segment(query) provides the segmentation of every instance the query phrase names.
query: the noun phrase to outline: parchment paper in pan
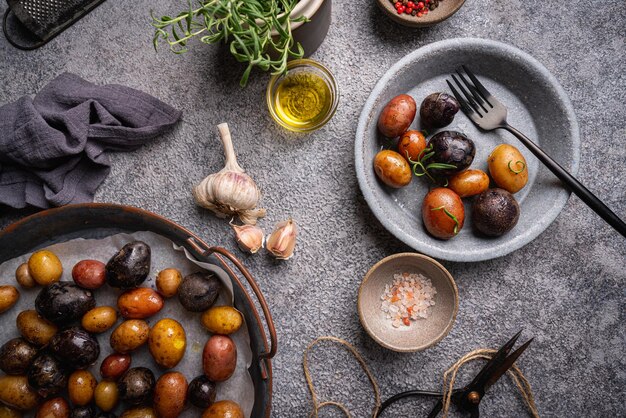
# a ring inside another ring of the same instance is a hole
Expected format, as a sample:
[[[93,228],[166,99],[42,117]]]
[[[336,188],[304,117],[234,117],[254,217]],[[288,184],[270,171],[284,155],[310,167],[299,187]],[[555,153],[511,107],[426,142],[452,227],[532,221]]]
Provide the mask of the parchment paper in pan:
[[[214,272],[221,280],[224,286],[214,306],[233,304],[232,282],[223,269],[211,264],[196,262],[181,248],[177,248],[171,241],[159,235],[146,231],[129,234],[119,234],[100,239],[77,239],[47,247],[60,258],[64,270],[61,280],[72,281],[71,274],[72,267],[79,261],[85,259],[95,259],[105,263],[126,243],[136,240],[145,241],[151,248],[151,272],[142,286],[155,288],[155,277],[160,270],[170,267],[179,269],[183,276],[204,269]],[[176,297],[166,300],[163,309],[156,315],[146,320],[151,326],[162,318],[173,318],[182,324],[186,332],[187,344],[185,355],[182,360],[173,370],[183,373],[189,382],[194,378],[202,374],[202,351],[207,340],[211,334],[201,325],[200,318],[201,313],[186,312]],[[251,363],[252,355],[247,325],[244,323],[240,330],[231,336],[236,344],[238,354],[236,371],[229,380],[217,384],[217,400],[228,399],[236,401],[243,409],[246,417],[250,417],[254,401],[254,386],[248,370]],[[34,308],[34,301],[41,287],[26,290],[15,283],[15,269],[30,257],[30,252],[0,265],[0,284],[16,285],[22,295],[15,306],[0,316],[0,345],[19,335],[14,321],[20,311]],[[158,378],[164,371],[153,361],[146,344],[132,354],[132,367],[141,366],[150,368]],[[117,309],[117,298],[121,291],[106,285],[93,292],[98,306],[108,305]],[[97,336],[101,349],[100,358],[90,370],[100,381],[99,368],[101,362],[112,350],[108,342],[112,329]],[[191,406],[180,417],[199,417],[202,411]],[[123,405],[115,410],[119,413],[127,406]],[[121,317],[115,325],[121,324]]]

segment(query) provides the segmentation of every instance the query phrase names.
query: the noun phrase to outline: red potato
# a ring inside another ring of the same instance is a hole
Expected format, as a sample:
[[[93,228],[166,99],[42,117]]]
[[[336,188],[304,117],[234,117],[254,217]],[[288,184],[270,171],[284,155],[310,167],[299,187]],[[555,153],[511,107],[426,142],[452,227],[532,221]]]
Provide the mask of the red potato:
[[[377,153],[374,160],[374,169],[378,177],[387,185],[394,188],[400,188],[409,184],[412,179],[412,172],[407,160],[398,153],[391,150],[384,150]]]
[[[157,380],[154,391],[154,410],[159,418],[176,418],[183,412],[186,400],[188,385],[187,381],[184,375],[178,372],[170,372],[164,374]]]
[[[402,135],[398,143],[398,151],[406,160],[418,161],[420,155],[427,145],[426,137],[423,132],[415,130],[409,130]]]
[[[118,299],[118,307],[122,316],[128,319],[145,319],[159,312],[163,307],[164,303],[163,298],[159,293],[152,289],[143,287],[139,287],[125,292],[120,295]]]
[[[430,234],[437,238],[446,240],[452,238],[458,234],[464,225],[465,213],[463,203],[458,194],[447,188],[438,187],[432,190],[425,196],[422,207],[422,216],[425,227]]]
[[[70,418],[70,407],[68,403],[64,398],[60,397],[49,399],[40,405],[37,411],[35,418]]]
[[[205,374],[211,381],[218,382],[227,380],[232,376],[236,368],[237,356],[237,349],[235,344],[232,339],[227,336],[221,335],[214,335],[206,342],[203,352],[203,370]]]
[[[96,260],[82,260],[75,265],[72,270],[72,277],[75,283],[79,286],[87,289],[94,290],[100,288],[106,282],[105,268],[105,264]]]
[[[132,358],[129,354],[125,354],[113,353],[106,357],[102,362],[100,368],[100,372],[101,376],[105,379],[114,380],[118,380],[130,367],[132,362]]]
[[[403,134],[409,127],[415,118],[417,106],[415,101],[410,95],[402,94],[391,99],[383,109],[379,117],[377,126],[380,133],[389,138],[394,138]]]

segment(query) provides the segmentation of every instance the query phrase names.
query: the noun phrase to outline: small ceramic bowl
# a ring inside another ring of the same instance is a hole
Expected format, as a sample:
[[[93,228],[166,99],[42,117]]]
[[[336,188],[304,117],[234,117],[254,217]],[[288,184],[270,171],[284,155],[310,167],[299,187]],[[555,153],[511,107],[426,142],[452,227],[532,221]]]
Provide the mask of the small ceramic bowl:
[[[337,109],[339,98],[339,92],[337,83],[333,75],[328,68],[313,60],[309,59],[298,59],[290,61],[287,65],[287,73],[274,75],[270,80],[266,93],[266,100],[269,112],[273,119],[280,125],[289,130],[296,132],[311,132],[325,125],[332,117]],[[316,116],[312,123],[293,124],[293,122],[283,118],[278,110],[277,97],[280,84],[288,77],[299,72],[313,73],[320,77],[326,85],[330,96],[328,105],[323,113]]]
[[[441,341],[450,331],[455,321],[458,310],[458,289],[452,276],[442,265],[435,260],[427,256],[415,253],[400,253],[385,258],[373,266],[366,275],[359,289],[357,305],[361,324],[371,337],[382,346],[391,350],[399,352],[413,352],[425,350]],[[432,308],[432,313],[430,317],[410,322],[409,326],[402,325],[397,328],[393,327],[392,322],[381,309],[381,296],[384,292],[386,284],[392,283],[394,274],[405,272],[411,274],[416,273],[421,274],[430,280],[437,293],[434,297],[435,304]]]
[[[458,11],[466,0],[440,0],[438,7],[421,17],[414,16],[404,13],[398,14],[394,4],[389,0],[377,0],[379,7],[394,21],[405,26],[412,27],[427,27],[444,21]],[[421,0],[416,0],[415,3],[416,3]]]

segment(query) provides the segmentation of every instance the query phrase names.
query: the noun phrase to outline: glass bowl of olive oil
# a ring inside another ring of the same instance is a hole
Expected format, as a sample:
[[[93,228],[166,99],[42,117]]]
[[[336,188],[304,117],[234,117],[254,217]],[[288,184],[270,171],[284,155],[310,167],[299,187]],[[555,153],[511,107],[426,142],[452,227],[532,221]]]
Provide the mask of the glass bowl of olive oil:
[[[269,112],[276,122],[287,129],[297,132],[308,132],[318,129],[329,121],[336,111],[339,96],[337,84],[331,72],[324,66],[310,59],[299,59],[288,62],[287,73],[280,75],[274,75],[269,82],[266,95]]]

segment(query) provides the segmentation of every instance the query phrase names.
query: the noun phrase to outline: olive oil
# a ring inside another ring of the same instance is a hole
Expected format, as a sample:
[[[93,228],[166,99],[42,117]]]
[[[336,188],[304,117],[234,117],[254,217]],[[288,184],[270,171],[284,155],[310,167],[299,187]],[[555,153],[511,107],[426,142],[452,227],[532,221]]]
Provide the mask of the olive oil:
[[[274,99],[274,106],[276,114],[286,125],[300,130],[304,130],[316,126],[321,119],[327,116],[333,101],[330,87],[324,77],[313,70],[305,69],[301,70],[291,70],[278,84]]]

